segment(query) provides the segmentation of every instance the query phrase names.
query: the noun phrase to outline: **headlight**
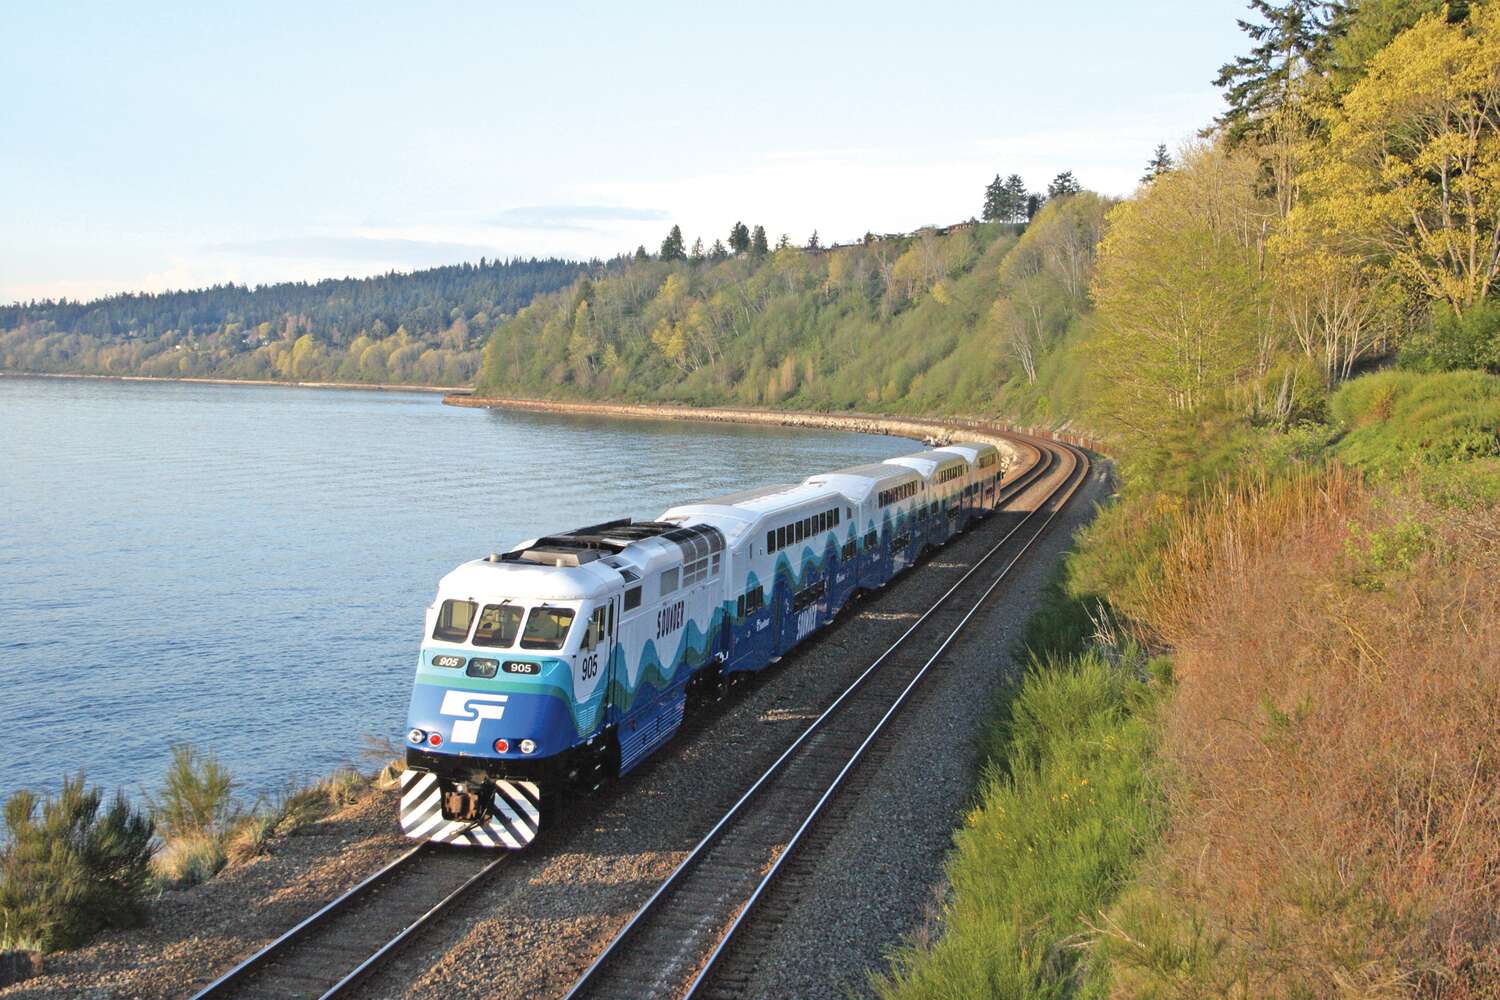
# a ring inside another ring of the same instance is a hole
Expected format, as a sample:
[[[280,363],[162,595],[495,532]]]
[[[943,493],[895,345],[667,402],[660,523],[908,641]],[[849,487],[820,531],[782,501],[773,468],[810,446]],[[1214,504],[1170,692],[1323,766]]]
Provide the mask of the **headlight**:
[[[426,733],[419,728],[414,728],[409,731],[407,739],[411,742],[419,745],[425,741],[426,737]]]

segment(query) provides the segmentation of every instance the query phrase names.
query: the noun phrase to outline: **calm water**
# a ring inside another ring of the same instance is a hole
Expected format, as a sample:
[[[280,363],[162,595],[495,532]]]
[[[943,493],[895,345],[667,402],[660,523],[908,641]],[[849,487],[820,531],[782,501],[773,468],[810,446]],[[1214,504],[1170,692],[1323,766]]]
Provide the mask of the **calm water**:
[[[514,414],[443,407],[436,395],[269,387],[0,378],[0,732],[10,733],[9,766],[0,772],[0,798],[21,786],[54,788],[61,774],[83,767],[92,781],[134,793],[154,787],[176,740],[216,749],[251,795],[359,758],[363,734],[400,738],[422,616],[439,577],[455,565],[540,533],[622,516],[653,517],[674,502],[899,454],[915,445],[892,438],[809,431]]]

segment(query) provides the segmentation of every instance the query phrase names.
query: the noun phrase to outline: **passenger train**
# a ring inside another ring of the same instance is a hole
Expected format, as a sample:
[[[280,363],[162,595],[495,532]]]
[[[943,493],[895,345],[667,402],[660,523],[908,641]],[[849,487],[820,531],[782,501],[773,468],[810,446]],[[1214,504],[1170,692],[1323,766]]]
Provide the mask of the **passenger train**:
[[[530,540],[508,551],[465,563],[443,577],[426,618],[409,711],[400,813],[402,832],[412,839],[487,847],[523,848],[566,795],[631,771],[670,738],[698,700],[713,700],[736,675],[763,670],[835,617],[857,592],[874,590],[996,506],[1005,463],[995,445],[957,444],[809,477],[799,484],[773,485],[674,507],[653,521],[616,520]]]

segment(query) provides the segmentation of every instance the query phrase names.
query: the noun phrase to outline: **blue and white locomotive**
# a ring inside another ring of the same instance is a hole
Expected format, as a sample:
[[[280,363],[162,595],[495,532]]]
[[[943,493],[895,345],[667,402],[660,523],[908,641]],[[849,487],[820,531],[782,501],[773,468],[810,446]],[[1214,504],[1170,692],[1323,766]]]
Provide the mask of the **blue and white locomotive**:
[[[628,772],[671,737],[698,699],[714,699],[735,673],[761,671],[835,616],[857,591],[881,588],[929,547],[937,546],[995,508],[1006,463],[994,444],[959,444],[671,508],[654,521],[617,520],[526,541],[510,551],[462,564],[443,578],[427,615],[410,706],[400,809],[402,832],[413,839],[514,849],[526,846],[564,795]]]

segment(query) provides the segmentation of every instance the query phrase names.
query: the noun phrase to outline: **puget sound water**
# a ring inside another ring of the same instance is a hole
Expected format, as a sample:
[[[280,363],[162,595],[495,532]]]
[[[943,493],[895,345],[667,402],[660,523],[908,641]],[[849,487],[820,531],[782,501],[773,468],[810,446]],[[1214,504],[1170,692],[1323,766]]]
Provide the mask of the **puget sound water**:
[[[674,503],[902,454],[920,446],[899,438],[794,429],[526,414],[444,407],[436,394],[259,386],[0,377],[0,731],[10,739],[0,799],[23,787],[53,791],[63,775],[84,770],[90,782],[139,796],[157,788],[175,742],[213,750],[235,775],[245,800],[360,760],[366,734],[400,741],[423,615],[439,577],[458,564],[540,534],[623,516],[652,518]]]

